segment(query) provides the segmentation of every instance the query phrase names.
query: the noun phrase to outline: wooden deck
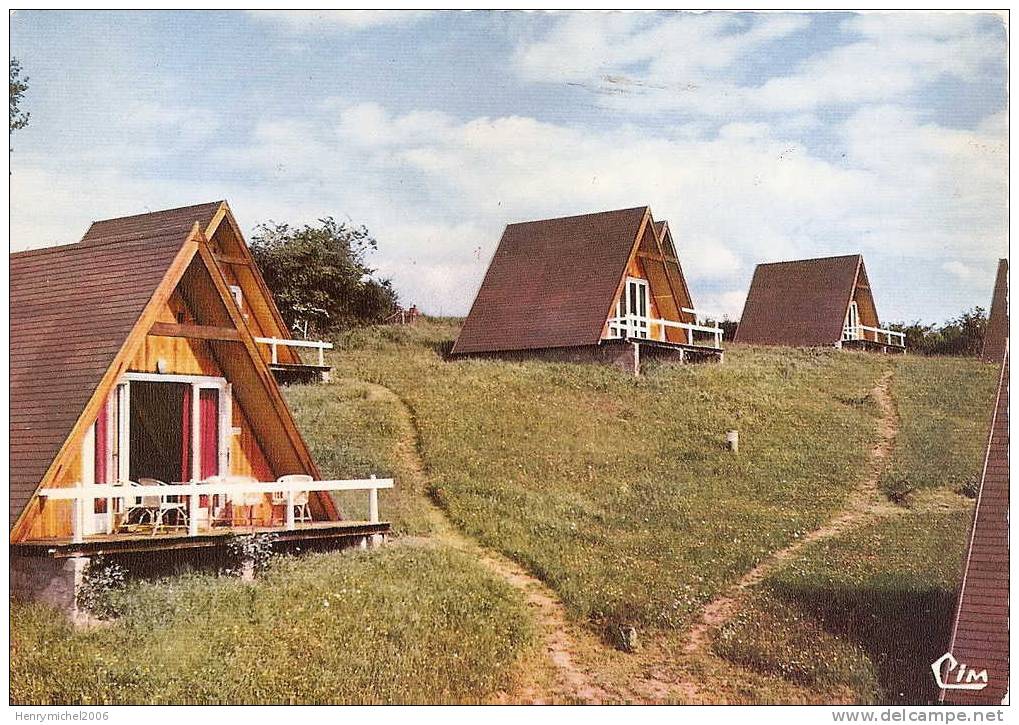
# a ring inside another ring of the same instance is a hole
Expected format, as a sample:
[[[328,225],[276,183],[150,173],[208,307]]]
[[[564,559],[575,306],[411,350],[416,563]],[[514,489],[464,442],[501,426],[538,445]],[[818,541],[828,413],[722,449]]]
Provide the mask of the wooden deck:
[[[323,365],[274,363],[269,363],[269,367],[277,381],[284,385],[295,383],[308,383],[328,380],[331,367]]]
[[[628,337],[625,342],[636,343],[641,349],[640,354],[642,359],[689,362],[722,362],[724,358],[724,349],[710,345],[704,345],[663,341],[644,338]]]
[[[327,521],[301,523],[292,531],[280,526],[237,526],[208,529],[190,537],[184,529],[171,529],[154,535],[150,532],[138,532],[92,535],[77,543],[68,538],[37,540],[10,544],[11,555],[61,558],[106,554],[222,547],[234,536],[268,533],[274,534],[279,542],[326,540],[355,542],[366,537],[389,534],[391,526],[389,522],[372,523],[364,521]]]

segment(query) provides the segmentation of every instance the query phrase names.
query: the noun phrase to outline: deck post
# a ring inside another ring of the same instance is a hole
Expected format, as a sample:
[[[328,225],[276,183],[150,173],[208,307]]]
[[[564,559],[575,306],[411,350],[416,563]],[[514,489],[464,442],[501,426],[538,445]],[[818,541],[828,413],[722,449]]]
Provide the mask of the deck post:
[[[286,492],[286,530],[291,531],[295,530],[296,526],[295,521],[295,516],[294,493],[293,489],[288,489]]]
[[[318,363],[320,367],[324,367],[324,348],[325,350],[324,344],[320,343],[318,347]]]
[[[369,491],[369,521],[372,523],[378,523],[379,519],[378,496],[378,489],[373,486]],[[373,482],[376,478],[374,473],[371,477]]]
[[[81,498],[74,498],[72,505],[72,543],[83,543],[84,513],[85,508]]]
[[[275,340],[271,344],[271,362],[274,364],[278,363],[278,353],[277,344]]]

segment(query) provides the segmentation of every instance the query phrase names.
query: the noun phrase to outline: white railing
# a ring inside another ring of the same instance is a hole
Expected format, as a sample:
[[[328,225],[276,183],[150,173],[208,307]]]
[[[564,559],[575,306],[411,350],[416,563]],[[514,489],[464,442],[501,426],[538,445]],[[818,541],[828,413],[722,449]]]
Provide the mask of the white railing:
[[[658,318],[643,317],[635,315],[628,315],[610,318],[607,323],[610,331],[610,337],[628,337],[653,339],[650,336],[651,326],[659,326],[659,341],[666,341],[665,328],[669,327],[687,331],[688,344],[694,345],[694,333],[701,333],[711,334],[714,338],[713,347],[720,350],[723,331],[716,321],[712,326],[698,324],[701,317],[693,310],[683,308],[683,311],[694,315],[696,323],[686,323]],[[612,334],[618,330],[624,331],[624,335]]]
[[[897,344],[903,347],[905,346],[905,333],[893,331],[889,329],[860,325],[844,327],[843,341],[864,340],[866,331],[875,333],[875,341],[878,341],[878,335],[885,335],[886,339],[886,344]],[[893,337],[897,338],[897,343],[892,342]]]
[[[271,349],[271,362],[275,364],[278,363],[278,346],[293,347],[314,348],[318,348],[318,366],[325,367],[324,354],[325,349],[333,349],[333,344],[325,341],[302,340],[275,338],[256,337],[255,342],[269,345]]]
[[[198,536],[198,515],[200,496],[251,493],[274,494],[286,494],[286,507],[285,530],[296,530],[295,497],[298,493],[309,492],[367,490],[369,494],[369,523],[379,523],[378,490],[393,488],[393,479],[378,479],[373,476],[369,479],[347,480],[246,482],[196,482],[162,485],[145,485],[129,483],[92,485],[42,489],[38,496],[53,500],[69,500],[73,502],[72,528],[72,542],[82,543],[86,512],[94,509],[94,500],[106,500],[109,512],[113,501],[123,500],[145,497],[189,497],[188,536]]]

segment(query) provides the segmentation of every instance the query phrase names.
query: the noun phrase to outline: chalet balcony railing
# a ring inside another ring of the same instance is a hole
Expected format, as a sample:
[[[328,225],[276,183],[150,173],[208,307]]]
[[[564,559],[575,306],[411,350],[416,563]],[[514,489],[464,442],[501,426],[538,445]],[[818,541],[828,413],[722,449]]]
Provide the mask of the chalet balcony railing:
[[[262,344],[269,345],[271,352],[271,361],[274,365],[278,363],[278,347],[285,347],[310,348],[318,350],[318,367],[325,367],[324,352],[328,349],[333,349],[333,344],[325,341],[287,339],[279,338],[274,338],[256,337],[255,342]]]
[[[653,339],[667,343],[666,328],[681,329],[687,333],[687,344],[695,345],[695,334],[708,334],[712,336],[712,348],[721,349],[721,342],[723,331],[716,321],[712,326],[699,324],[701,320],[700,314],[693,309],[683,308],[684,312],[694,315],[695,323],[686,323],[658,318],[645,317],[636,315],[628,315],[610,318],[608,324],[610,338],[636,338]],[[657,326],[658,336],[651,338],[651,329]]]
[[[51,500],[72,500],[72,543],[81,543],[84,539],[87,512],[94,511],[95,500],[107,501],[107,510],[112,511],[113,502],[120,501],[120,510],[126,510],[125,501],[151,497],[164,501],[168,499],[188,500],[187,528],[189,536],[197,536],[199,532],[199,505],[201,496],[252,494],[281,494],[285,497],[286,513],[282,528],[291,532],[297,528],[295,509],[296,498],[302,493],[367,490],[369,497],[369,523],[379,523],[378,490],[394,487],[393,479],[378,479],[373,476],[368,479],[351,480],[283,481],[262,482],[253,480],[241,482],[218,481],[181,483],[158,485],[142,485],[131,482],[43,489],[39,493],[40,497]]]
[[[905,334],[901,332],[897,332],[886,328],[879,328],[864,325],[844,326],[842,341],[866,340],[865,332],[870,332],[874,333],[875,338],[874,342],[880,342],[880,336],[885,336],[885,344],[897,345],[905,348]],[[894,337],[897,341],[893,342]]]

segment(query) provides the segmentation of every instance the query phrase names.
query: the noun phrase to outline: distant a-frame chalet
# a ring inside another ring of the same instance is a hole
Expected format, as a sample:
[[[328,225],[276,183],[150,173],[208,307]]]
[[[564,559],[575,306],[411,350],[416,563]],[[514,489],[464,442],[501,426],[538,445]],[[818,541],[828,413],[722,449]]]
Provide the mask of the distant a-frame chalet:
[[[229,279],[221,267],[241,251],[224,245],[223,224],[234,225],[224,202],[95,223],[79,243],[15,253],[10,256],[10,459],[9,496],[12,591],[21,594],[72,591],[83,560],[91,555],[218,547],[234,533],[275,532],[280,541],[356,539],[384,534],[389,525],[378,521],[376,505],[368,522],[343,521],[329,491],[364,488],[372,492],[392,482],[323,480],[281,393],[257,336],[281,332],[268,295],[262,297],[253,267]],[[232,284],[250,289],[240,304]]]
[[[720,327],[700,325],[667,223],[653,219],[649,206],[507,225],[471,309],[452,350],[453,354],[518,359],[540,359],[575,362],[606,362],[638,374],[642,361],[651,358],[678,360],[722,360]]]
[[[1009,319],[1008,308],[1009,302],[1008,259],[1000,259],[997,272],[990,310],[981,353],[982,359],[987,363],[1000,364],[1007,345]]]
[[[734,338],[735,343],[805,347],[825,346],[870,350],[892,353],[904,352],[904,334],[881,327],[862,255],[852,255],[760,264],[756,268],[741,317]]]

